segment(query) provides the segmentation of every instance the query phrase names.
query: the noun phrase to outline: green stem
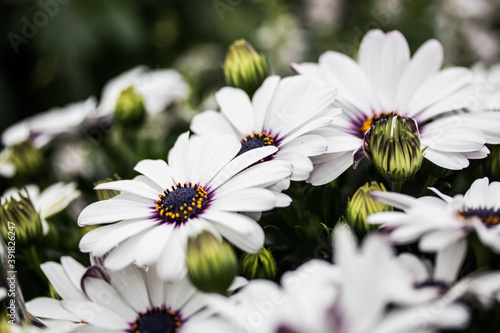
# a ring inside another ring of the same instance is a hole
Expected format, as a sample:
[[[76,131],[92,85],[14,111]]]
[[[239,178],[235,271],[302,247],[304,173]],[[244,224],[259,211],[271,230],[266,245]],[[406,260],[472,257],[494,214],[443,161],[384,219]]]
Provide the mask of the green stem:
[[[421,191],[419,196],[423,196],[426,192],[428,188],[428,187],[432,187],[439,178],[432,175],[428,175],[428,176],[424,185]]]
[[[401,191],[402,186],[402,182],[392,182],[391,185],[391,191],[400,193]]]

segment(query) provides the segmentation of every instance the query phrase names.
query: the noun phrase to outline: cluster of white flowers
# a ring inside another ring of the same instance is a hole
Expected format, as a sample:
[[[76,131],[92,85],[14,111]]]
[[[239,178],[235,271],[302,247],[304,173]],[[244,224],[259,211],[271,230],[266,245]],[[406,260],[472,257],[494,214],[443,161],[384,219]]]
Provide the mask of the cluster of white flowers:
[[[189,131],[179,136],[166,159],[144,159],[135,164],[136,178],[100,183],[94,189],[119,192],[117,196],[90,204],[80,212],[77,225],[94,227],[80,239],[80,251],[90,254],[92,264],[88,269],[69,257],[61,257],[61,264],[48,262],[40,266],[61,299],[37,298],[27,302],[28,311],[54,332],[202,332],[347,333],[434,332],[440,329],[463,329],[471,316],[464,300],[471,296],[487,307],[500,298],[500,272],[483,271],[458,279],[467,250],[467,235],[475,232],[483,245],[500,254],[500,183],[478,178],[466,194],[450,197],[433,188],[438,197],[415,198],[396,192],[373,192],[372,198],[403,211],[384,211],[368,217],[368,223],[381,225],[381,231],[366,236],[360,247],[346,224],[338,224],[333,233],[333,263],[314,259],[282,275],[280,284],[264,279],[249,280],[235,279],[226,296],[197,291],[189,279],[186,259],[189,241],[205,231],[247,253],[259,254],[265,243],[265,232],[259,220],[263,212],[290,205],[293,198],[284,193],[294,181],[305,181],[315,186],[330,183],[366,156],[376,162],[378,153],[387,178],[397,183],[418,172],[423,158],[444,169],[459,170],[468,167],[471,159],[485,159],[490,152],[486,144],[500,144],[500,107],[491,96],[500,93],[495,90],[488,94],[488,107],[466,108],[479,82],[468,68],[454,67],[442,69],[443,51],[440,42],[430,39],[411,58],[408,44],[401,33],[372,30],[364,36],[357,61],[337,52],[325,52],[316,63],[292,64],[298,75],[283,78],[269,75],[252,97],[240,88],[224,87],[214,95],[221,111],[207,110],[193,117]],[[40,148],[62,133],[72,132],[88,120],[112,115],[122,94],[130,88],[139,95],[148,114],[153,115],[187,96],[188,88],[178,73],[172,70],[149,71],[140,66],[108,82],[99,103],[93,99],[29,119],[8,129],[2,136],[6,151],[24,141]],[[49,216],[65,208],[79,193],[73,185],[56,184],[38,196],[36,189],[26,188],[43,221]],[[420,251],[436,253],[433,261],[409,252],[397,253],[392,244],[407,244],[418,241]],[[388,139],[373,137],[383,133],[377,126],[389,121]],[[0,172],[14,174],[7,155]],[[411,139],[418,144],[407,147],[398,142]],[[393,144],[388,157],[379,152]]]

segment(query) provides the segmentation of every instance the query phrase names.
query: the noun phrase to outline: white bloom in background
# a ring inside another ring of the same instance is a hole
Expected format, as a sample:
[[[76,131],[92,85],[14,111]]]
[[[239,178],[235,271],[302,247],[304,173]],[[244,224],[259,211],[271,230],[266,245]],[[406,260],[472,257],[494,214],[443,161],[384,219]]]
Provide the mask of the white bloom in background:
[[[339,291],[333,283],[334,268],[330,263],[320,260],[310,260],[293,271],[286,272],[281,278],[281,286],[272,281],[261,279],[251,280],[244,288],[229,299],[230,307],[233,311],[232,316],[239,331],[244,332],[266,333],[275,332],[320,332],[329,325],[329,312],[337,300]]]
[[[477,63],[471,67],[475,77],[476,87],[474,94],[475,97],[468,106],[468,109],[476,112],[483,110],[500,111],[500,63],[487,68],[483,63]]]
[[[404,244],[414,242],[418,240],[420,249],[425,252],[433,252],[441,250],[461,240],[471,232],[475,232],[482,243],[496,253],[500,253],[500,182],[493,182],[489,185],[489,178],[476,179],[464,196],[460,194],[451,197],[431,188],[440,198],[428,196],[416,198],[403,194],[390,192],[372,192],[372,198],[405,211],[403,212],[386,212],[373,214],[368,217],[368,223],[380,224],[390,230],[390,239],[397,244]]]
[[[278,151],[265,160],[272,160],[285,161],[291,164],[293,168],[291,179],[298,181],[307,179],[313,167],[310,157],[326,153],[327,142],[323,137],[314,133],[316,129],[329,125],[341,111],[330,106],[337,94],[334,88],[322,88],[307,78],[298,76],[281,79],[275,75],[267,78],[251,100],[244,91],[236,88],[224,87],[216,93],[216,98],[222,112],[210,110],[204,112],[194,117],[191,124],[191,129],[196,133],[203,136],[211,137],[223,134],[232,136],[241,141],[242,147],[238,154],[260,147],[269,146],[276,147]]]
[[[369,236],[359,249],[350,231],[341,228],[335,235],[335,265],[319,260],[312,260],[300,266],[297,270],[288,272],[283,275],[280,286],[268,280],[252,280],[241,291],[230,297],[230,308],[223,302],[221,308],[229,308],[239,330],[243,332],[274,333],[292,332],[297,333],[326,333],[337,332],[348,333],[371,332],[379,333],[420,332],[432,332],[440,328],[464,328],[469,316],[464,307],[458,304],[444,303],[439,305],[439,311],[429,312],[429,302],[406,307],[402,300],[420,296],[412,284],[412,276],[398,260],[390,247],[377,235]],[[391,309],[387,310],[390,303]]]
[[[105,271],[99,266],[92,266],[87,269],[70,257],[61,257],[61,264],[49,262],[40,265],[43,271],[61,298],[61,300],[44,297],[36,298],[26,303],[29,312],[42,320],[49,328],[54,326],[65,327],[66,331],[81,332],[137,332],[141,333],[152,332],[235,332],[222,316],[217,316],[206,306],[210,304],[211,295],[200,293],[185,279],[175,283],[161,282],[152,268],[147,271],[132,265],[118,271]]]
[[[263,188],[291,176],[291,166],[284,161],[272,161],[249,168],[247,167],[277,151],[276,147],[266,147],[250,151],[235,158],[241,147],[239,141],[227,135],[210,138],[196,136],[189,138],[188,133],[184,133],[178,139],[168,156],[168,164],[162,160],[143,160],[136,165],[135,170],[143,174],[131,180],[123,180],[98,185],[96,189],[116,190],[123,192],[111,199],[93,203],[83,210],[78,219],[79,226],[110,224],[90,231],[80,241],[80,250],[101,256],[111,251],[103,263],[110,269],[120,269],[135,261],[139,265],[157,264],[158,273],[163,280],[178,280],[186,274],[185,257],[188,237],[206,230],[217,236],[222,236],[245,252],[257,253],[264,244],[264,233],[260,225],[252,219],[238,212],[259,212],[272,209],[277,206],[287,206],[291,199],[284,194],[272,192]]]
[[[498,128],[500,124],[500,114],[484,116],[476,114],[471,118],[464,119],[459,115],[449,119],[450,112],[465,107],[474,89],[472,72],[465,68],[453,67],[440,70],[443,58],[442,44],[435,40],[429,40],[420,47],[410,60],[409,46],[402,34],[397,31],[385,33],[379,30],[372,30],[366,34],[361,44],[357,62],[345,55],[337,52],[326,52],[319,58],[319,64],[312,63],[294,64],[293,68],[299,73],[338,89],[338,96],[333,105],[341,107],[343,112],[329,128],[322,133],[328,140],[328,154],[313,158],[315,168],[308,181],[314,185],[325,184],[337,177],[353,164],[354,157],[362,154],[362,147],[364,135],[371,125],[393,113],[416,120],[420,133],[421,150],[425,149],[423,156],[438,166],[453,170],[463,169],[469,165],[468,159],[484,158],[489,153],[484,143],[500,143],[500,131],[489,134],[490,128]]]
[[[62,211],[74,200],[82,193],[77,188],[75,182],[67,183],[59,182],[51,185],[42,191],[40,193],[40,188],[34,184],[25,185],[23,189],[11,188],[8,189],[3,193],[0,201],[2,205],[11,198],[18,200],[20,199],[19,192],[23,193],[25,189],[30,198],[33,205],[40,217],[44,234],[48,233],[48,225],[46,219]]]
[[[474,273],[457,281],[458,274],[465,258],[467,246],[465,239],[458,241],[440,251],[436,254],[434,267],[427,261],[423,260],[411,253],[403,253],[398,256],[398,261],[407,268],[413,277],[415,289],[432,296],[429,300],[430,304],[438,302],[445,303],[451,303],[465,296],[471,296],[479,300],[485,306],[489,306],[497,298],[496,295],[500,290],[500,272],[484,272]],[[429,290],[435,292],[429,294]]]
[[[28,141],[38,148],[45,146],[48,143],[56,136],[63,133],[70,133],[80,126],[95,109],[96,105],[96,98],[90,97],[86,100],[81,102],[73,103],[63,107],[53,108],[43,113],[37,114],[11,126],[2,133],[2,143],[7,147],[11,147],[17,144]]]
[[[186,99],[189,94],[189,87],[180,74],[176,71],[171,69],[167,70],[150,70],[145,66],[138,66],[129,70],[110,80],[104,87],[96,116],[100,117],[110,115],[114,112],[120,93],[130,87],[133,87],[134,91],[142,96],[146,110],[149,115],[154,115],[162,111],[171,104]]]

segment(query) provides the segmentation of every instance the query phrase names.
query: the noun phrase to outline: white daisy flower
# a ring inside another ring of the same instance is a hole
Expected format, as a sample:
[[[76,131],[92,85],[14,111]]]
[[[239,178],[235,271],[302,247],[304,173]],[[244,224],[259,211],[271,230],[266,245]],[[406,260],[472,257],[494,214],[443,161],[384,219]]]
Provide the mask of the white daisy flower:
[[[37,114],[11,126],[2,133],[2,143],[7,147],[11,147],[17,144],[28,141],[38,148],[45,146],[48,143],[56,136],[63,133],[68,133],[73,131],[85,121],[91,112],[95,111],[96,101],[95,97],[90,97],[86,100],[58,108],[54,108],[42,113]]]
[[[98,106],[97,116],[100,117],[110,115],[114,112],[119,97],[122,91],[132,86],[134,91],[142,96],[147,113],[151,115],[154,115],[162,111],[171,104],[186,99],[189,94],[189,87],[180,74],[176,71],[171,69],[165,70],[150,70],[145,66],[138,66],[129,70],[110,80],[104,87],[102,93],[101,100]]]
[[[46,235],[49,229],[46,219],[49,218],[65,209],[70,203],[80,196],[81,192],[77,188],[75,182],[67,183],[59,182],[51,185],[42,191],[40,189],[37,185],[31,184],[24,186],[23,189],[10,188],[4,191],[0,200],[1,204],[4,205],[9,198],[14,198],[16,200],[20,200],[19,193],[23,193],[26,191],[36,211],[39,215],[41,220],[43,234]]]
[[[226,320],[209,310],[211,295],[200,293],[185,279],[175,283],[161,282],[152,268],[147,271],[132,265],[118,271],[106,271],[100,266],[92,266],[87,269],[70,257],[61,257],[61,264],[49,261],[40,266],[62,300],[43,297],[36,298],[26,303],[29,312],[39,318],[50,328],[55,326],[65,327],[67,332],[133,332],[137,333],[156,332],[169,332],[174,333],[207,331],[212,332],[233,332],[234,330]]]
[[[463,169],[469,165],[468,159],[484,158],[489,153],[484,143],[500,143],[500,132],[484,133],[483,127],[500,127],[500,114],[490,115],[486,118],[476,114],[471,118],[464,119],[457,115],[449,119],[450,112],[467,106],[468,100],[474,89],[472,72],[467,68],[453,67],[440,70],[443,58],[442,44],[435,40],[429,40],[418,49],[411,59],[408,45],[402,34],[397,31],[385,33],[379,30],[372,30],[366,34],[361,44],[357,62],[343,54],[336,52],[326,52],[319,58],[319,64],[310,63],[294,64],[293,68],[299,73],[338,89],[339,95],[334,104],[342,108],[343,114],[323,133],[328,139],[328,154],[312,158],[315,168],[308,181],[314,185],[326,184],[341,174],[363,155],[362,147],[364,135],[371,125],[393,113],[416,121],[420,134],[421,150],[425,148],[424,157],[438,166],[453,170]]]
[[[432,297],[428,299],[430,307],[437,302],[446,303],[451,303],[466,296],[471,296],[480,301],[485,306],[489,306],[496,299],[496,295],[500,290],[500,272],[486,272],[474,273],[459,280],[457,278],[465,258],[467,246],[467,242],[463,239],[437,252],[434,267],[428,260],[424,260],[411,253],[403,253],[398,256],[398,261],[407,268],[413,277],[413,283],[416,290],[420,291]]]
[[[372,192],[372,198],[405,211],[386,212],[373,214],[368,217],[368,223],[379,224],[390,229],[390,239],[397,244],[410,243],[419,240],[420,251],[433,252],[441,250],[462,239],[472,232],[476,233],[482,243],[496,253],[500,253],[500,182],[493,182],[489,185],[489,178],[476,179],[464,196],[460,194],[453,197],[447,196],[436,189],[429,188],[440,197],[425,196],[417,199],[404,194],[389,192]]]
[[[224,134],[230,135],[241,141],[242,147],[238,154],[263,146],[273,146],[277,148],[277,152],[265,160],[279,160],[286,161],[292,164],[293,170],[291,180],[297,181],[304,180],[308,177],[313,168],[312,162],[309,157],[320,155],[326,152],[327,142],[323,137],[314,133],[315,130],[331,123],[334,117],[340,114],[340,110],[334,108],[330,105],[335,100],[336,92],[334,88],[322,88],[309,79],[299,76],[280,79],[277,75],[267,78],[251,100],[245,92],[237,88],[224,87],[216,93],[216,98],[222,112],[209,110],[195,116],[192,121],[191,128],[195,133],[204,136],[214,136]]]
[[[104,263],[110,269],[120,269],[134,261],[140,265],[158,264],[158,272],[163,280],[177,280],[186,274],[185,257],[188,237],[205,230],[223,237],[244,251],[254,253],[258,252],[264,243],[264,233],[258,222],[237,212],[258,212],[272,209],[277,206],[287,206],[291,199],[284,194],[272,192],[263,188],[290,176],[291,170],[289,163],[281,161],[270,161],[251,168],[247,167],[277,151],[276,147],[266,147],[250,151],[235,158],[242,146],[236,139],[226,136],[207,138],[196,136],[190,138],[187,132],[178,138],[168,157],[168,164],[162,160],[142,160],[134,169],[144,175],[132,179],[100,184],[95,188],[123,191],[119,195],[111,199],[93,203],[83,210],[78,219],[79,226],[110,224],[93,230],[81,238],[80,249],[84,252],[91,252],[97,257],[111,251]]]
[[[284,274],[280,286],[271,281],[261,280],[253,280],[238,293],[230,297],[231,308],[239,330],[245,332],[274,333],[288,332],[301,333],[321,333],[340,332],[347,333],[372,332],[380,333],[405,332],[433,332],[439,328],[462,328],[468,321],[468,313],[462,305],[445,303],[435,312],[429,315],[429,311],[424,313],[426,304],[408,307],[401,307],[396,302],[404,296],[418,295],[411,284],[403,288],[404,281],[412,281],[406,278],[401,279],[402,274],[411,277],[393,254],[392,249],[377,236],[369,236],[359,250],[352,235],[349,231],[341,230],[335,234],[335,265],[319,260],[312,260],[302,265],[296,270]],[[387,310],[388,304],[392,304],[391,310]]]

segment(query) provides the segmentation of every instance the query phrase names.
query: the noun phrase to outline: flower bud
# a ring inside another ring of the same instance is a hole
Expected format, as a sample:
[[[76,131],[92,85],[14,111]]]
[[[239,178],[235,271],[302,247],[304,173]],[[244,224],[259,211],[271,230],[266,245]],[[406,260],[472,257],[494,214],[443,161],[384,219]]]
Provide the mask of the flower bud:
[[[370,195],[372,191],[387,191],[383,184],[372,181],[371,183],[367,183],[359,188],[348,201],[346,214],[348,223],[354,228],[358,234],[364,234],[378,227],[375,225],[371,225],[367,223],[367,217],[372,214],[387,211],[391,211],[392,207],[376,201]]]
[[[16,174],[22,176],[28,176],[36,174],[43,169],[44,164],[45,160],[42,152],[38,148],[34,147],[32,143],[27,141],[14,145],[12,148],[9,160],[9,162],[13,164],[16,170]]]
[[[248,279],[273,279],[276,274],[276,263],[274,258],[269,250],[263,247],[257,254],[244,253],[240,261],[240,274]]]
[[[376,123],[372,124],[369,130],[365,133],[364,140],[364,151],[366,156],[371,159],[377,171],[389,181],[393,183],[401,183],[413,177],[418,171],[422,163],[422,152],[420,146],[420,136],[417,123],[414,119],[402,117],[398,115],[391,114],[387,118],[378,120]]]
[[[22,247],[27,247],[39,241],[44,236],[42,220],[35,208],[27,192],[25,193],[19,192],[17,199],[15,196],[9,198],[3,204],[0,213],[2,232],[7,241],[14,241]],[[13,235],[14,240],[10,239],[8,235]]]
[[[267,76],[267,68],[264,57],[258,54],[249,43],[242,39],[234,42],[228,49],[224,66],[224,72],[227,85],[242,89],[251,97],[254,93],[263,82]]]
[[[204,231],[197,235],[189,238],[188,242],[186,258],[188,274],[191,281],[200,291],[218,293],[226,296],[228,288],[229,288],[237,274],[238,266],[236,255],[231,245],[216,237],[208,231]]]
[[[137,127],[138,125],[142,124],[144,118],[146,114],[146,111],[143,98],[140,94],[136,92],[134,88],[131,85],[130,87],[122,91],[117,101],[114,113],[115,118],[119,122],[127,126]]]

